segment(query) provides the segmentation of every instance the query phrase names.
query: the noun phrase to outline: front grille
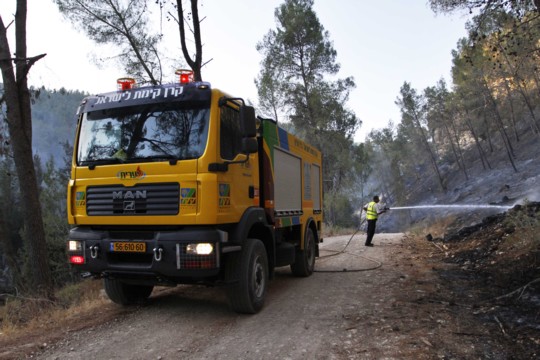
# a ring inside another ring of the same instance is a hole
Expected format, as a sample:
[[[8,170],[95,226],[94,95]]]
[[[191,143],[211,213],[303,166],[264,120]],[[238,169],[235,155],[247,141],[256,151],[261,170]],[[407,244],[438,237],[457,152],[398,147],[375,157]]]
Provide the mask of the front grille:
[[[132,215],[176,215],[179,211],[179,183],[163,183],[161,184],[141,184],[131,187],[126,187],[121,185],[107,186],[98,186],[88,187],[86,196],[87,200],[86,207],[87,215],[91,216]]]

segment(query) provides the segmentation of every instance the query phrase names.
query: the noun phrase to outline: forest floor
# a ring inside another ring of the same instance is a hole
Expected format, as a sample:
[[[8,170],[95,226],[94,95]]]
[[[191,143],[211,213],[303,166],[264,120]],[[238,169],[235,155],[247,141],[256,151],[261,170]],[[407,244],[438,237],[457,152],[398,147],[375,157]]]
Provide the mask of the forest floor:
[[[418,297],[414,302],[418,312],[424,312],[424,318],[438,318],[439,326],[446,329],[437,339],[428,340],[438,356],[426,354],[425,358],[458,359],[482,358],[497,359],[534,359],[540,356],[540,204],[536,202],[521,206],[517,206],[507,212],[486,217],[479,223],[447,234],[442,238],[429,239],[418,237],[408,243],[411,248],[411,264],[421,262],[425,272],[409,277],[403,285],[419,289]],[[428,329],[419,327],[419,335]]]

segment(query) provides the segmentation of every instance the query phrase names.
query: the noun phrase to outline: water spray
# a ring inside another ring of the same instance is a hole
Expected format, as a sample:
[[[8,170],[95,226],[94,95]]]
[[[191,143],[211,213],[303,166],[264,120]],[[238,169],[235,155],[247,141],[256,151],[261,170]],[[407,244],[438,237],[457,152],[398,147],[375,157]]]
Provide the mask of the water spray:
[[[399,207],[385,208],[391,210],[395,210],[418,209],[428,209],[433,208],[437,209],[441,208],[458,209],[500,209],[507,210],[513,207],[512,206],[506,205],[471,205],[468,204],[464,205],[427,205],[407,206]]]

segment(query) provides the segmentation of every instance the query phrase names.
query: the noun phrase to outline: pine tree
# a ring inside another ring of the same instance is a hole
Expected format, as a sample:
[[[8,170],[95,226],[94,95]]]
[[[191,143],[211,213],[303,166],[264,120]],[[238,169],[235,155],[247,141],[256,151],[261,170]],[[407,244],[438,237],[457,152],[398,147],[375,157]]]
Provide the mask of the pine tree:
[[[352,137],[360,123],[355,114],[346,107],[350,91],[356,86],[352,77],[333,81],[327,80],[338,73],[340,66],[336,61],[337,53],[332,44],[329,33],[323,27],[313,9],[313,0],[287,0],[275,10],[276,30],[270,30],[258,46],[258,50],[263,54],[262,69],[256,82],[259,92],[259,102],[273,115],[287,116],[292,126],[293,131],[324,151],[324,165],[326,177],[324,185],[326,190],[341,188],[351,176],[351,165]],[[281,109],[280,115],[275,109]]]

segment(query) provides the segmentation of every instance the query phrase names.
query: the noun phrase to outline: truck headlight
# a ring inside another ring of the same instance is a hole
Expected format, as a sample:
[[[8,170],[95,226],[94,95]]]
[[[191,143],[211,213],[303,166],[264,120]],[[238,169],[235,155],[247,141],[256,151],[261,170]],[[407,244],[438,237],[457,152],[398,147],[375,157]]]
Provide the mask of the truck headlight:
[[[209,255],[213,253],[214,247],[212,243],[197,243],[195,244],[188,244],[186,247],[186,253],[192,255]]]
[[[82,243],[81,241],[77,241],[71,240],[69,241],[68,242],[68,250],[71,251],[81,251],[82,249]]]

